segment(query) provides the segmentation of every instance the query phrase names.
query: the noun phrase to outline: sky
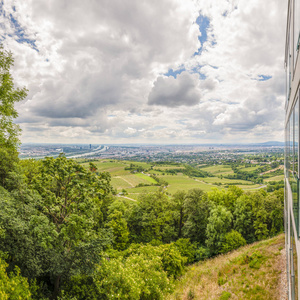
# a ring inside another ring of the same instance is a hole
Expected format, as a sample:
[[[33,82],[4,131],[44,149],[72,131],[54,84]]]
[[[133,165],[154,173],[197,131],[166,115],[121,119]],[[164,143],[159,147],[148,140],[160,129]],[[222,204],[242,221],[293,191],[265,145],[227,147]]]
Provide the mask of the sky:
[[[26,99],[16,105],[19,115],[16,121],[22,129],[21,141],[37,143],[72,143],[113,144],[132,143],[177,144],[230,143],[245,143],[275,141],[283,141],[283,132],[285,93],[284,55],[287,1],[279,0],[120,0],[75,0],[71,1],[63,0],[0,0],[0,39],[5,48],[12,51],[15,61],[12,71],[16,88],[25,86],[29,91]]]

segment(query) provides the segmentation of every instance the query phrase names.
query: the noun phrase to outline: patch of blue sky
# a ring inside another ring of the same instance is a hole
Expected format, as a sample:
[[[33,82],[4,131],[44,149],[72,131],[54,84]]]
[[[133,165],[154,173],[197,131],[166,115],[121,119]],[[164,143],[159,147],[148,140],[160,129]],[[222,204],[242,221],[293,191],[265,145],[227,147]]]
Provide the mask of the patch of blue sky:
[[[201,80],[205,80],[207,77],[205,74],[201,73],[201,68],[204,66],[200,65],[199,66],[192,68],[192,72],[193,74],[197,74],[199,75],[199,79]]]
[[[169,69],[167,73],[164,74],[164,75],[169,77],[170,76],[174,76],[172,77],[177,78],[177,75],[182,73],[182,72],[186,70],[185,68],[181,68],[179,69],[174,71],[173,69]]]
[[[227,10],[221,15],[224,17],[226,17],[228,15],[228,11]]]
[[[32,48],[39,52],[39,51],[35,43],[36,41],[36,40],[28,38],[25,33],[24,30],[19,22],[14,18],[12,14],[10,14],[8,18],[9,18],[11,25],[14,30],[14,33],[16,37],[16,41],[21,44],[25,43],[29,44]]]
[[[258,75],[258,77],[256,78],[252,78],[253,80],[262,81],[266,81],[272,78],[272,76],[266,75]]]
[[[272,76],[266,75],[258,75],[259,79],[259,81],[264,81],[268,80],[272,78]]]
[[[207,31],[210,25],[210,21],[208,17],[201,15],[199,15],[196,21],[197,25],[198,24],[201,35],[198,36],[198,40],[200,41],[201,45],[197,52],[194,53],[194,57],[196,55],[202,54],[201,53],[203,49],[203,45],[207,40]]]

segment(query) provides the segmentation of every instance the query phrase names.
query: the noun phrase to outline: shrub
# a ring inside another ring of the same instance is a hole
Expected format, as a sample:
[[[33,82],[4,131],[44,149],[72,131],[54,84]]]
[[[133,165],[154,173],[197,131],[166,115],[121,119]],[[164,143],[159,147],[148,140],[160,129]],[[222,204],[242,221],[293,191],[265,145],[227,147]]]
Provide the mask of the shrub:
[[[220,300],[227,300],[231,298],[231,293],[226,291],[223,291],[220,297]]]
[[[29,289],[29,285],[26,278],[25,278],[20,275],[20,271],[18,267],[15,267],[15,271],[8,274],[6,272],[7,265],[5,261],[3,261],[0,257],[0,299],[31,299],[31,294]]]
[[[157,246],[153,246],[149,244],[145,245],[135,244],[123,252],[125,257],[129,257],[130,256],[139,254],[150,260],[157,257],[160,259],[164,271],[166,271],[169,277],[176,277],[180,276],[183,272],[184,266],[187,261],[187,258],[182,256],[173,244],[168,244]]]
[[[210,257],[211,256],[209,248],[201,246],[200,247],[196,249],[195,254],[195,260],[197,261],[201,261],[206,259]]]
[[[155,256],[155,255],[150,258],[144,255],[134,254],[123,260],[120,256],[120,258],[108,260],[103,259],[96,271],[94,276],[94,282],[101,297],[101,299],[152,299],[163,299],[163,294],[173,289],[172,280],[168,279],[167,272],[163,271],[163,266],[160,257]]]
[[[231,251],[240,247],[246,245],[246,241],[240,233],[234,230],[232,230],[232,231],[226,234],[224,240],[220,253],[225,253]]]
[[[180,238],[182,239],[178,239],[174,244],[176,248],[180,253],[182,256],[187,258],[187,263],[191,263],[195,261],[196,245],[191,243],[189,238]]]

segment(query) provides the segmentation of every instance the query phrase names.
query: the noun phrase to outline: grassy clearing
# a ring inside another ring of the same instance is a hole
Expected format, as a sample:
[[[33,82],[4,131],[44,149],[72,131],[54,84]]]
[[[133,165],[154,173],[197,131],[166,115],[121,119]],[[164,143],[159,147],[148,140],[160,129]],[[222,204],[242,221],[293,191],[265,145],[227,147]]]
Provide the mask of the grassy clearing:
[[[130,165],[128,164],[130,163],[121,161],[115,160],[96,160],[98,161],[93,161],[93,162],[96,166],[99,172],[108,172],[112,175],[111,176],[125,175],[130,174],[130,171],[126,170],[123,169],[128,166]],[[89,163],[87,161],[86,163],[82,163],[83,166],[87,168],[89,167]]]
[[[239,168],[240,171],[247,172],[251,172],[256,170],[262,166],[254,166],[252,167],[245,167]]]
[[[157,191],[159,188],[159,186],[147,186],[143,187],[139,187],[133,188],[127,190],[129,195],[136,194],[140,194],[144,192],[148,193]]]
[[[114,188],[118,190],[123,189],[131,188],[132,186],[126,181],[124,179],[120,177],[114,177],[111,179],[111,183]]]
[[[230,184],[234,184],[238,185],[239,184],[241,185],[254,184],[250,181],[248,181],[240,179],[233,179],[221,178],[223,179],[216,177],[207,177],[202,179],[204,180],[202,181],[209,183],[213,183]]]
[[[113,187],[118,190],[125,188],[133,188],[137,186],[137,185],[141,183],[146,184],[156,183],[156,181],[146,175],[142,174],[130,174],[128,175],[118,176],[112,177],[112,178],[111,182]]]
[[[173,175],[175,176],[169,175],[165,175],[163,176],[159,176],[169,183],[169,187],[168,185],[167,190],[170,194],[174,194],[174,193],[179,190],[183,190],[187,191],[194,188],[199,188],[203,190],[204,191],[211,191],[212,189],[217,187],[215,186],[199,182],[203,180],[200,177],[198,182],[196,180],[185,175]]]
[[[284,180],[284,175],[280,175],[276,176],[264,179],[265,182],[275,181],[279,181]]]
[[[184,300],[197,299],[211,299],[209,300],[219,299],[223,300],[228,299],[256,299],[269,300],[280,299],[280,280],[285,267],[285,260],[282,254],[285,248],[284,241],[284,233],[271,239],[248,245],[230,253],[189,266],[186,274],[177,281],[174,293],[170,296],[166,296],[165,299],[174,300],[180,299]]]
[[[162,175],[167,169],[184,169],[184,167],[180,166],[169,165],[155,166],[153,170],[149,170],[152,164],[148,163],[131,161],[122,161],[111,159],[103,159],[101,160],[93,161],[99,171],[105,171],[110,173],[112,178],[112,186],[118,191],[125,189],[130,193],[136,194],[136,193],[140,194],[140,188],[136,191],[134,187],[141,183],[146,184],[156,184],[155,180],[146,174],[138,173],[132,174],[129,170],[125,170],[125,167],[129,167],[132,164],[140,166],[147,170],[148,168],[150,174],[156,174],[161,178],[162,178],[169,183],[167,190],[170,194],[174,194],[177,190],[183,190],[187,191],[194,188],[199,188],[205,191],[210,191],[214,188],[224,188],[228,184],[234,184],[246,190],[254,189],[260,186],[258,185],[248,185],[252,183],[249,181],[235,179],[235,180],[224,178],[218,178],[222,175],[230,174],[234,173],[229,165],[217,165],[204,168],[202,170],[215,174],[215,177],[199,178],[191,178],[179,172],[177,175]],[[158,187],[142,187],[143,190],[154,191],[158,189]],[[88,168],[90,163],[86,162],[81,164],[87,168]],[[222,184],[222,186],[220,187],[216,184]],[[162,169],[159,171],[155,168]]]
[[[211,173],[215,175],[223,175],[232,174],[234,173],[232,169],[231,170],[231,166],[227,165],[214,165],[209,167],[201,168],[201,170]]]
[[[261,187],[265,185],[256,184],[252,184],[254,185],[237,185],[237,187],[239,187],[244,190],[246,191],[257,190],[259,188],[263,188]]]
[[[164,171],[164,170],[179,169],[185,169],[185,167],[181,166],[172,165],[168,166],[161,166],[157,165],[159,166],[155,166],[154,165],[153,170],[161,169],[160,170]]]
[[[156,184],[157,183],[156,180],[149,176],[141,173],[137,173],[136,176],[144,179],[150,183]]]

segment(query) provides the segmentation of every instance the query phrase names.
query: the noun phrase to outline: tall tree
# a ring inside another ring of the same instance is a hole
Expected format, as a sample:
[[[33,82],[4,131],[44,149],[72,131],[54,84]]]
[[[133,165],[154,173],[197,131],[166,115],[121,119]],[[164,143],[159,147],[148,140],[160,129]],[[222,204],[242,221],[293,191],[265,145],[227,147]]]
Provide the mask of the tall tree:
[[[187,192],[179,190],[181,191],[177,191],[173,196],[174,207],[175,211],[174,210],[175,216],[176,224],[178,227],[178,238],[181,238],[182,236],[182,229],[185,219],[184,208],[184,204],[186,196],[186,193]]]
[[[102,251],[106,246],[111,244],[112,234],[110,229],[100,229],[102,220],[101,206],[103,200],[111,190],[109,175],[105,173],[97,174],[87,170],[73,160],[67,160],[63,155],[58,158],[47,158],[41,162],[39,169],[28,185],[17,173],[14,180],[15,189],[9,193],[1,186],[0,193],[0,229],[4,230],[4,235],[0,237],[0,250],[9,253],[9,264],[13,267],[16,263],[21,269],[23,274],[30,278],[45,280],[50,284],[53,291],[53,298],[57,297],[62,283],[72,275],[81,272],[85,274],[91,272],[95,263],[99,261]]]
[[[131,236],[131,240],[135,242],[150,242],[153,240],[159,240],[165,242],[169,242],[174,240],[176,236],[176,229],[174,225],[173,210],[171,201],[162,189],[154,193],[142,194],[132,209],[128,221],[128,225]]]
[[[13,123],[13,119],[17,117],[18,114],[14,106],[16,102],[23,100],[27,95],[27,90],[24,88],[20,89],[14,87],[13,79],[10,73],[10,69],[13,65],[14,60],[10,51],[4,50],[2,45],[0,45],[0,183],[3,187],[5,184],[5,180],[8,174],[13,168],[14,164],[18,159],[18,154],[17,150],[19,143],[18,137],[20,130],[19,126]]]
[[[230,231],[231,229],[232,216],[231,212],[221,205],[219,205],[212,209],[209,217],[206,232],[206,237],[207,235],[206,243],[210,250],[212,254],[218,254],[221,250],[223,242],[224,242],[226,233]]]
[[[206,237],[206,229],[210,212],[212,206],[211,202],[208,198],[206,193],[205,193],[200,189],[193,189],[188,192],[185,198],[184,205],[184,213],[186,216],[186,220],[183,227],[183,235],[188,238],[193,242],[196,242],[204,244]]]
[[[106,232],[105,235],[98,232],[99,224],[102,220],[101,206],[103,200],[107,194],[111,192],[110,177],[108,173],[101,173],[98,175],[94,172],[88,171],[82,166],[73,160],[69,160],[64,156],[61,155],[55,159],[49,157],[42,161],[40,172],[33,180],[33,187],[40,195],[42,200],[40,208],[54,226],[53,235],[52,233],[53,241],[49,247],[52,259],[50,270],[54,284],[54,296],[58,294],[61,280],[73,270],[85,268],[85,270],[91,269],[93,262],[97,261],[102,249],[103,241],[109,242],[110,235]]]

